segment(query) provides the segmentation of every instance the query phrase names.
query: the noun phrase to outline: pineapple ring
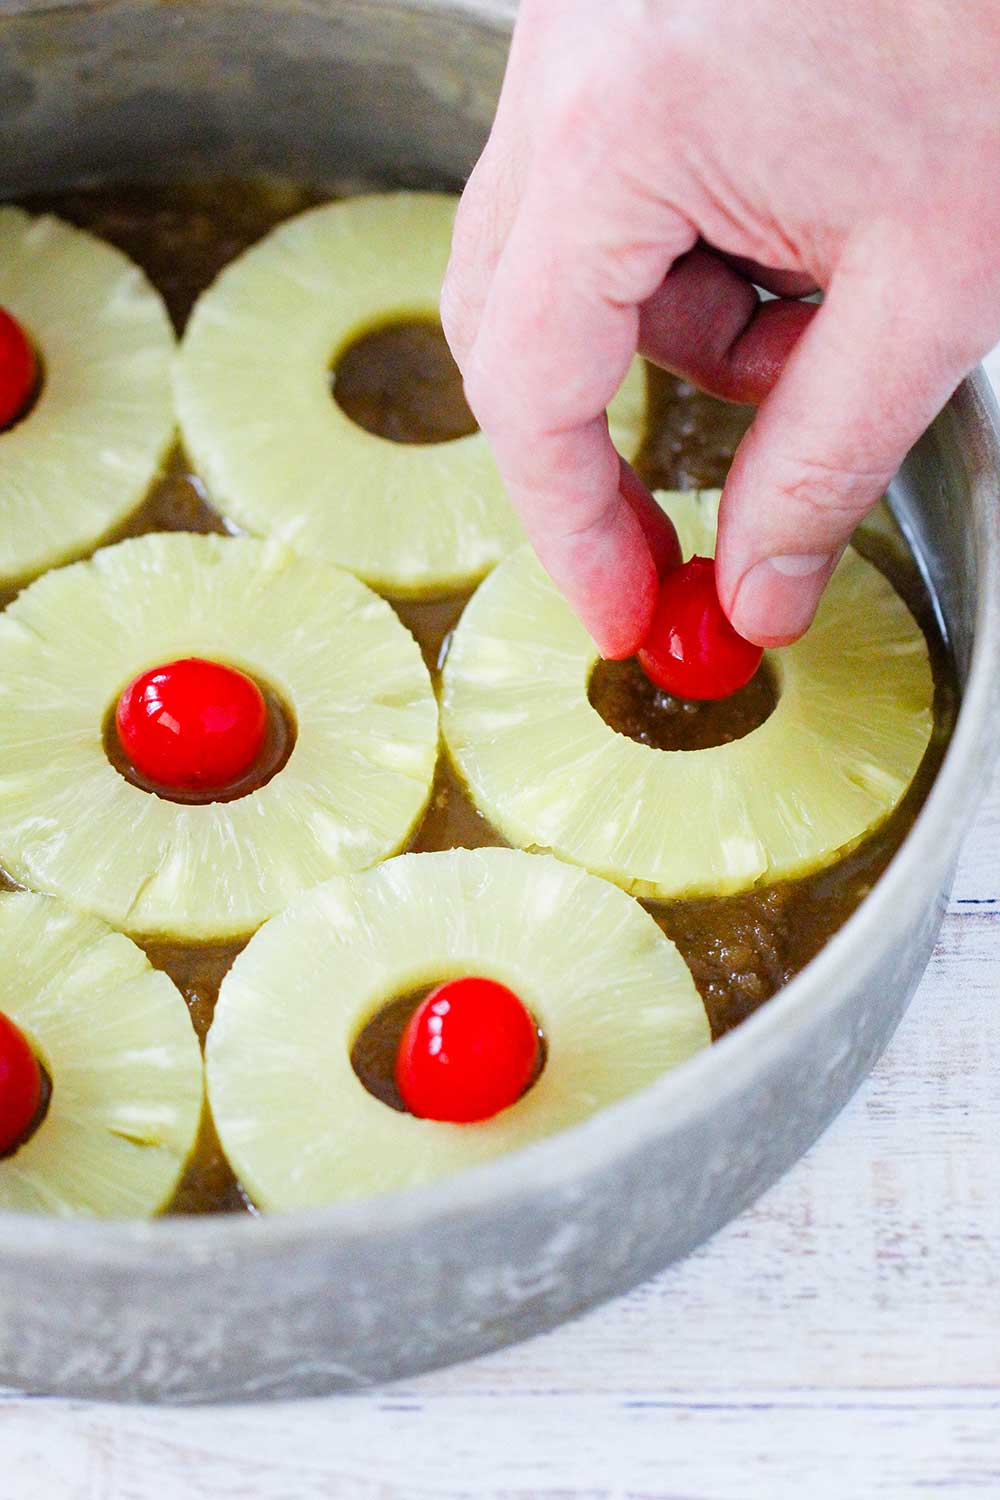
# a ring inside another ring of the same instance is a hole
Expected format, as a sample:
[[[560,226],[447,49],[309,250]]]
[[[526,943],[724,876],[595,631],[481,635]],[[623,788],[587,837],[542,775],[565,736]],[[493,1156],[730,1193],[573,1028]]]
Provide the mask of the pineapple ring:
[[[0,1209],[71,1217],[150,1217],[171,1198],[195,1142],[203,1101],[203,1071],[198,1042],[184,1001],[169,979],[154,969],[137,945],[103,923],[45,895],[19,893],[0,896],[0,972],[3,976],[3,1007],[30,1042],[53,1082],[47,1112],[30,1139],[0,1162]]]
[[[722,895],[806,872],[828,863],[886,817],[901,799],[915,774],[932,735],[934,683],[923,633],[886,578],[850,548],[830,581],[813,626],[796,645],[766,654],[779,686],[779,702],[768,719],[739,741],[695,751],[663,751],[640,744],[612,730],[588,701],[588,680],[599,653],[527,548],[510,558],[481,586],[460,621],[445,664],[441,705],[446,744],[479,807],[505,839],[520,847],[549,850],[618,883],[636,895],[654,899]],[[685,556],[713,554],[719,493],[660,495],[677,528]]]
[[[21,884],[58,894],[133,934],[178,936],[199,941],[246,934],[300,891],[336,873],[363,868],[400,849],[428,800],[437,753],[437,712],[431,683],[418,648],[390,607],[351,575],[324,563],[297,557],[279,543],[177,533],[147,535],[100,551],[91,559],[47,575],[26,589],[0,618],[0,860]],[[109,763],[101,736],[105,717],[128,681],[153,665],[193,654],[223,660],[271,684],[293,711],[298,735],[288,762],[265,785],[238,800],[186,806],[149,794],[124,779]]]
[[[404,855],[364,874],[334,879],[307,894],[257,933],[224,980],[206,1048],[206,1075],[213,1117],[229,1161],[259,1208],[285,1210],[411,1187],[515,1149],[582,1121],[599,1108],[645,1086],[711,1041],[704,1007],[680,954],[645,911],[617,888],[561,861],[498,847]],[[370,1095],[352,1069],[349,1050],[363,1025],[385,1000],[423,984],[471,973],[497,979],[516,991],[545,1031],[548,1063],[534,1086],[513,1105],[487,1121],[458,1125],[399,1114]]]
[[[169,374],[176,343],[163,301],[140,270],[119,250],[50,216],[34,217],[15,207],[0,207],[0,301],[21,323],[41,356],[44,380],[37,401],[24,418],[0,436],[0,588],[6,589],[93,548],[142,502],[174,437],[175,421]]]
[[[330,396],[330,368],[362,334],[400,319],[437,315],[457,199],[445,193],[399,193],[357,197],[311,209],[280,226],[229,265],[197,303],[185,333],[176,370],[177,405],[185,444],[218,506],[251,534],[274,536],[349,569],[378,590],[401,596],[468,589],[524,538],[482,432],[440,444],[404,445],[373,434],[353,423]],[[645,376],[638,360],[609,408],[612,438],[628,459],[641,443],[645,410]]]

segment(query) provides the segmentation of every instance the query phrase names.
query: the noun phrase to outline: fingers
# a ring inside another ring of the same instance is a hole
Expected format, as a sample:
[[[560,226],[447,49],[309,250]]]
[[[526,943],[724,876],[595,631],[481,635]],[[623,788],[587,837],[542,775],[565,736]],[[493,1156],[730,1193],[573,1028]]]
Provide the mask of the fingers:
[[[711,250],[699,246],[675,265],[663,283],[640,310],[639,348],[646,357],[725,400],[759,404],[773,387],[796,342],[818,309],[810,304],[786,300],[762,302],[748,280]]]
[[[904,255],[883,256],[878,263],[837,271],[823,305],[802,336],[738,452],[725,487],[717,551],[719,595],[737,631],[764,646],[784,644],[800,636],[811,621],[824,586],[857,524],[877,501],[911,445],[938,412],[976,357],[951,340],[946,310],[937,308],[932,274],[919,279]]]
[[[736,270],[756,286],[762,287],[776,296],[788,298],[802,298],[815,293],[819,288],[814,278],[807,273],[793,270],[784,270],[763,265],[757,261],[730,253],[716,252]]]
[[[516,212],[520,191],[518,165],[511,144],[496,131],[468,180],[456,213],[449,264],[440,295],[440,314],[442,327],[457,364],[462,367],[476,338],[490,284]]]
[[[605,411],[637,349],[638,305],[663,278],[674,258],[690,247],[695,232],[670,212],[651,202],[616,202],[614,188],[604,191],[588,176],[576,181],[565,163],[556,182],[534,174],[503,249],[484,306],[478,336],[466,359],[466,388],[472,410],[490,439],[511,498],[546,569],[575,608],[605,656],[631,655],[647,632],[657,592],[657,564],[667,553],[670,541],[636,491],[637,480],[624,474],[608,434]]]
[[[620,458],[619,494],[636,517],[653,560],[658,580],[662,580],[669,570],[683,561],[681,546],[674,525],[630,464]]]
[[[477,334],[488,290],[518,207],[531,156],[531,147],[527,124],[532,116],[527,97],[532,91],[531,78],[533,55],[540,46],[528,7],[523,7],[514,31],[499,102],[488,141],[467,183],[457,210],[450,257],[439,302],[442,327],[456,362],[462,367]]]

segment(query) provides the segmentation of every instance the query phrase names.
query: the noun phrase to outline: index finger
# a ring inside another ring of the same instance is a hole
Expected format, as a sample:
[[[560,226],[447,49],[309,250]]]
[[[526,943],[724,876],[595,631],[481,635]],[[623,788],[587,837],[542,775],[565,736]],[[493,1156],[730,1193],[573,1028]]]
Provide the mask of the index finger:
[[[510,496],[547,571],[576,610],[605,656],[630,656],[648,631],[657,592],[657,565],[640,517],[621,492],[621,464],[609,437],[605,411],[637,350],[640,306],[663,279],[674,259],[693,244],[695,232],[669,209],[627,200],[623,183],[605,194],[565,173],[533,175],[499,261],[484,307],[478,336],[465,362],[468,402],[492,444]]]

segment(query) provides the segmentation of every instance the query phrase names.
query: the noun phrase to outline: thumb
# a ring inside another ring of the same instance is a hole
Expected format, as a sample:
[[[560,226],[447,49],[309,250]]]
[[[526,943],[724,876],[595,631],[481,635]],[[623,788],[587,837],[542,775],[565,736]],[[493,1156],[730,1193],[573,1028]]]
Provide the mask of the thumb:
[[[977,350],[946,332],[953,326],[940,285],[912,264],[912,257],[883,255],[863,269],[839,268],[821,309],[801,337],[738,452],[726,484],[720,516],[718,563],[719,595],[737,631],[763,646],[785,645],[806,631],[823,589],[855,527],[879,499],[908,450],[933,419],[977,357]]]

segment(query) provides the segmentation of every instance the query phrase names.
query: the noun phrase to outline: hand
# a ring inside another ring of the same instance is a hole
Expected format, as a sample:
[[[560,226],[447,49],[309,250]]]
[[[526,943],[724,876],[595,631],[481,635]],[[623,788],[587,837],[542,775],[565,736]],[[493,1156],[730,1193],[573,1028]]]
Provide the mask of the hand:
[[[653,499],[618,461],[603,413],[636,351],[725,398],[763,403],[727,478],[720,522],[717,578],[723,603],[738,631],[764,646],[789,642],[807,627],[826,581],[852,531],[960,380],[1000,336],[1000,7],[971,0],[740,0],[523,0],[495,125],[460,205],[441,315],[473,408],[541,560],[608,656],[631,655],[647,631],[656,591],[656,553],[668,546]],[[793,300],[815,286],[826,290],[821,309]],[[787,296],[761,304],[750,281]]]

